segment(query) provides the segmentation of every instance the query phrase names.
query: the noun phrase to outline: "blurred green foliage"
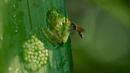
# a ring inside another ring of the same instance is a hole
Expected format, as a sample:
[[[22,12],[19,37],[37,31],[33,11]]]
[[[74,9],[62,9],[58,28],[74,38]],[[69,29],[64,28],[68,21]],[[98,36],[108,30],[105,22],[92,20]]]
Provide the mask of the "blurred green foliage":
[[[78,33],[74,33],[71,35],[72,41],[73,58],[74,64],[74,72],[77,73],[130,73],[130,45],[129,47],[130,41],[130,0],[67,0],[66,3],[68,11],[69,16],[71,20],[76,21],[74,22],[79,23],[84,27],[85,31],[85,37],[83,40],[76,34]]]

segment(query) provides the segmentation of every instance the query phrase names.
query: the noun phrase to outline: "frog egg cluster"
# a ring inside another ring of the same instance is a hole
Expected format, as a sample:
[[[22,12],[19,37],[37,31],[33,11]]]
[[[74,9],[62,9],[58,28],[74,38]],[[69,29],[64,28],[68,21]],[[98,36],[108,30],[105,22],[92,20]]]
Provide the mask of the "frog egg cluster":
[[[37,37],[33,35],[31,38],[32,39],[27,40],[23,45],[23,59],[25,63],[25,68],[30,69],[28,70],[34,71],[38,70],[47,63],[48,57],[48,51],[44,46],[44,45]]]

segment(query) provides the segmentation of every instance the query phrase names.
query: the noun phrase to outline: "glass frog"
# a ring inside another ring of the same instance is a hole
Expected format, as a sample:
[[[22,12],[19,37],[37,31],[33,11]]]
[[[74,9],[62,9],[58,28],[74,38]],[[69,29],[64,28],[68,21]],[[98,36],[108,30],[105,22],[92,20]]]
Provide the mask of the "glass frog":
[[[80,36],[82,37],[82,35],[83,29],[78,25],[76,25],[69,20],[69,18],[65,17],[62,11],[61,11],[57,9],[52,9],[48,11],[47,14],[46,20],[47,22],[47,27],[48,25],[47,29],[44,28],[42,29],[43,33],[48,40],[53,44],[63,44],[67,42],[69,36],[71,31],[73,30],[77,30]]]

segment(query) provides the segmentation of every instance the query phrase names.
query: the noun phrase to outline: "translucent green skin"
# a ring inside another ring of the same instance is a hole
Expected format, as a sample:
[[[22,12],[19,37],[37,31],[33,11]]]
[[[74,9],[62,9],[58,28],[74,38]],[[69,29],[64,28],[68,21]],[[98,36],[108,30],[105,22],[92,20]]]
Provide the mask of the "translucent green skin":
[[[47,13],[47,24],[48,22],[47,26],[48,24],[48,29],[43,29],[43,32],[44,34],[52,44],[61,44],[66,43],[70,33],[71,28],[71,24],[70,20],[63,15],[61,11],[56,9],[51,9],[53,10],[49,10]]]

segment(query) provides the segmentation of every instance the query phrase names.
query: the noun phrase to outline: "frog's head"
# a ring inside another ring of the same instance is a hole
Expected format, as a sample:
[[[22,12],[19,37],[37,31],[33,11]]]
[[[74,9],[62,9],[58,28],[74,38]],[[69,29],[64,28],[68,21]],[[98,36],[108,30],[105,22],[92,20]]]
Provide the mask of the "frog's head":
[[[51,20],[57,17],[60,17],[62,14],[61,10],[59,10],[54,8],[50,10],[48,10],[47,15],[47,19]]]
[[[46,19],[48,24],[46,24],[50,27],[48,28],[52,30],[53,28],[53,30],[57,29],[57,30],[62,28],[63,24],[65,21],[65,16],[64,16],[62,11],[54,8],[50,10],[48,10]]]

